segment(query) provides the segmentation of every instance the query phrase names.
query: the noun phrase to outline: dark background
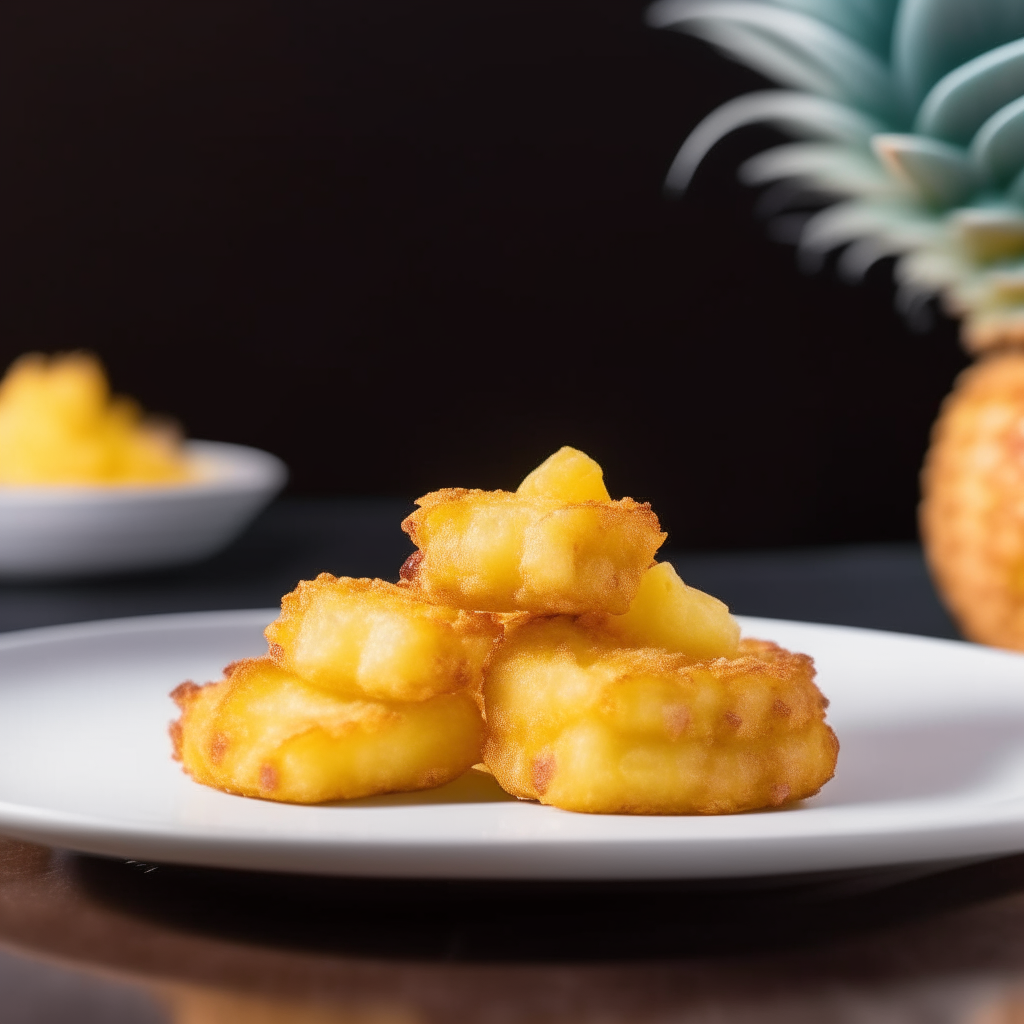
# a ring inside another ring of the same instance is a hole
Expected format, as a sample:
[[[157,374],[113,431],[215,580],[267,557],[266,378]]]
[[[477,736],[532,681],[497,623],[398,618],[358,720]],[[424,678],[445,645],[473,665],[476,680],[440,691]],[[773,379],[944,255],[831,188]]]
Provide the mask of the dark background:
[[[680,203],[663,198],[662,177],[687,131],[716,104],[761,82],[693,40],[643,28],[643,0],[73,0],[8,0],[0,9],[0,350],[4,362],[25,349],[93,348],[107,361],[116,387],[180,418],[191,435],[256,444],[282,455],[293,469],[292,493],[414,495],[443,485],[508,486],[561,443],[583,447],[603,463],[612,492],[653,500],[677,547],[730,547],[912,538],[918,471],[931,421],[963,360],[950,322],[914,335],[892,310],[888,266],[877,269],[863,288],[847,288],[830,271],[802,277],[790,248],[773,242],[753,212],[757,196],[734,182],[737,163],[773,138],[749,131],[720,146]]]

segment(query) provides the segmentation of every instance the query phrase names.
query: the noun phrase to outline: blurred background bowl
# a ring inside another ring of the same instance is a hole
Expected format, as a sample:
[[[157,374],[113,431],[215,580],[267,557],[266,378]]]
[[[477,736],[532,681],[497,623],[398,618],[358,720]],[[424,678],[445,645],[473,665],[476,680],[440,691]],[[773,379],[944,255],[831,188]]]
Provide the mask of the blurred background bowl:
[[[203,560],[228,546],[285,485],[289,470],[279,458],[253,447],[207,441],[187,441],[185,449],[198,474],[193,482],[167,485],[90,487],[78,486],[0,487],[0,578],[49,579],[111,574],[174,566]]]

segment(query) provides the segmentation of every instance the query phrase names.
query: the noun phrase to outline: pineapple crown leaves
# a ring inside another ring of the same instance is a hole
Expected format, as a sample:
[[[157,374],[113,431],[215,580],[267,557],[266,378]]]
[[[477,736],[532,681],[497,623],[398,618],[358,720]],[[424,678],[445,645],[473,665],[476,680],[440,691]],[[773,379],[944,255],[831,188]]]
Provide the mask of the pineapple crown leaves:
[[[1024,342],[1024,0],[724,0],[659,0],[647,10],[648,24],[697,36],[782,86],[737,97],[710,113],[688,136],[669,171],[665,185],[670,192],[683,193],[708,152],[727,134],[751,124],[770,124],[804,140],[777,146],[750,159],[740,169],[747,184],[770,185],[788,181],[834,202],[808,219],[798,240],[801,261],[813,267],[830,251],[840,251],[838,267],[843,276],[856,281],[880,258],[896,257],[897,305],[910,314],[938,294],[951,314],[963,317],[964,342],[973,350]]]

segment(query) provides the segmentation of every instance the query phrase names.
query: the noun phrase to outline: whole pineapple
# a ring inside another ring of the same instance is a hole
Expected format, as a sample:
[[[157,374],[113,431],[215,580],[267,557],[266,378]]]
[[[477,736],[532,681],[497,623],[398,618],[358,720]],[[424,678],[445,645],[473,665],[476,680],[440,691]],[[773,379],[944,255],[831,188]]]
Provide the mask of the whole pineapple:
[[[879,258],[896,257],[897,304],[909,314],[936,295],[950,314],[961,317],[964,346],[983,360],[963,374],[941,411],[922,475],[921,529],[930,566],[943,596],[969,638],[1024,651],[1024,0],[660,0],[647,10],[650,24],[695,34],[785,87],[742,95],[714,111],[691,132],[669,171],[667,187],[682,192],[708,151],[729,132],[754,123],[770,123],[800,138],[757,155],[742,166],[741,175],[750,185],[789,181],[802,202],[810,192],[823,200],[802,229],[798,244],[802,258],[811,262],[839,249],[838,268],[849,279],[859,279]]]
[[[933,430],[933,438],[922,476],[924,496],[920,509],[920,525],[933,576],[967,637],[999,646],[1024,649],[1024,354],[1016,352],[994,354],[962,374]]]

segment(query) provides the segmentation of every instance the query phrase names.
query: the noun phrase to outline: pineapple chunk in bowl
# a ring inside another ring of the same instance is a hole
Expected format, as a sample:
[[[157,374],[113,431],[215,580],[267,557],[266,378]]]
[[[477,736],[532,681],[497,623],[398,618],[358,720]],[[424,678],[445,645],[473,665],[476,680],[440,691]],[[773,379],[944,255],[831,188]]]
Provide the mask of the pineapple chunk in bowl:
[[[29,352],[13,362],[0,382],[0,577],[43,578],[67,577],[147,569],[200,560],[225,546],[282,487],[288,474],[283,464],[272,455],[242,446],[198,441],[183,442],[177,425],[145,415],[134,399],[112,394],[102,363],[88,352],[47,355]]]
[[[0,577],[14,579],[51,579],[102,575],[168,567],[204,560],[228,545],[284,486],[288,473],[283,461],[264,451],[234,444],[195,440],[184,442],[183,454],[190,471],[186,480],[157,484],[98,486],[86,484],[0,486]]]

